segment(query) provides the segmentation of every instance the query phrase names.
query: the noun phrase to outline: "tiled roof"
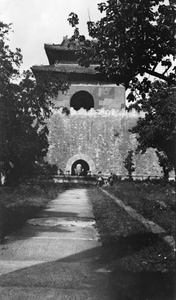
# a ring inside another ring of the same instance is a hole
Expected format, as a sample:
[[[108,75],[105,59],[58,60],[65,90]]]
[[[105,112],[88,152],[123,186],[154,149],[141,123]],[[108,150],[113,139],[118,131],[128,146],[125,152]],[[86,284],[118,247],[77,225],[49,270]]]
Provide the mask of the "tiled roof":
[[[44,45],[45,49],[58,50],[74,50],[74,51],[78,49],[79,48],[81,44],[85,44],[84,43],[80,43],[77,39],[69,39],[68,36],[64,36],[66,37],[63,37],[63,40],[61,44],[46,44]]]
[[[68,73],[66,74],[73,73],[90,74],[99,74],[99,72],[94,68],[98,65],[92,65],[86,68],[87,67],[81,67],[80,65],[76,64],[60,64],[56,65],[49,65],[33,66],[32,69],[34,72],[37,71],[46,71],[62,73]]]
[[[74,51],[78,49],[78,46],[75,45],[74,47],[71,43],[70,46],[66,45],[62,46],[61,44],[44,44],[44,48],[48,50],[53,50],[58,51],[62,50],[66,51],[70,51],[70,50]]]
[[[70,39],[66,36],[65,38],[64,36],[62,43],[60,44],[44,44],[45,51],[48,58],[49,64],[52,65],[59,62],[62,63],[66,62],[68,63],[73,62],[71,63],[75,63],[78,61],[79,55],[77,51],[80,47],[81,46],[85,44],[85,42],[83,41],[81,42],[77,40],[79,39],[74,39],[70,38]]]

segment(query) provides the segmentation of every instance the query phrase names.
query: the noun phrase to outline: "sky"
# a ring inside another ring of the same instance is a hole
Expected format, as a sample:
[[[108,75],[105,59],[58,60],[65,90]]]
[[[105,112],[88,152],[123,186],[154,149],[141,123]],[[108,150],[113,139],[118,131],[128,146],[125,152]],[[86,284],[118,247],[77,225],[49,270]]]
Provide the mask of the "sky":
[[[79,27],[81,34],[88,35],[86,24],[90,14],[91,21],[96,21],[100,19],[102,15],[98,10],[97,4],[104,1],[99,0],[0,0],[0,21],[7,23],[12,23],[12,27],[13,31],[8,38],[10,38],[9,43],[12,50],[16,48],[21,48],[23,59],[23,64],[21,68],[22,70],[26,70],[34,65],[49,64],[44,49],[44,43],[59,44],[62,42],[64,36],[68,35],[69,38],[73,33],[73,29],[69,24],[67,20],[70,13],[73,12],[79,15],[80,23]]]

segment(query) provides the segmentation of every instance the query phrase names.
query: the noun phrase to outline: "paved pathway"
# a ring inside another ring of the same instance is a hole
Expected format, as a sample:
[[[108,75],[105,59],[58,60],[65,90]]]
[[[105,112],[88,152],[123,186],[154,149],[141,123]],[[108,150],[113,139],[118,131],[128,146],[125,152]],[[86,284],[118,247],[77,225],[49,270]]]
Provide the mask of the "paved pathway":
[[[61,299],[74,300],[109,300],[116,299],[114,293],[110,287],[111,283],[111,276],[104,267],[100,257],[101,251],[101,246],[98,240],[98,235],[95,229],[91,206],[86,194],[86,189],[72,189],[64,192],[56,199],[50,202],[46,209],[41,212],[37,219],[31,219],[22,229],[15,232],[10,236],[6,243],[0,246],[0,299],[5,300],[29,300]]]

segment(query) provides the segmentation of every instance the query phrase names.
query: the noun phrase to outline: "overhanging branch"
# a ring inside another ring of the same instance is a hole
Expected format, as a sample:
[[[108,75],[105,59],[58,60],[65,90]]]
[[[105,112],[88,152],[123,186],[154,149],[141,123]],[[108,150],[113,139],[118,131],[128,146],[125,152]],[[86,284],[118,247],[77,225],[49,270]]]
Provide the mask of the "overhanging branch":
[[[148,74],[163,80],[169,83],[170,84],[176,84],[176,80],[173,78],[166,76],[165,75],[149,69],[144,69],[144,72],[147,73],[148,73]]]

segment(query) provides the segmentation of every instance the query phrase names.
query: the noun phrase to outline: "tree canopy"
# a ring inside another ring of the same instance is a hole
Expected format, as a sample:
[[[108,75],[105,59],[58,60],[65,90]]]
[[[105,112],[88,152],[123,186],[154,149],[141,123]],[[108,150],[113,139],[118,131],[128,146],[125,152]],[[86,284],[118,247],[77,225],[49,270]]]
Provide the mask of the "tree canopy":
[[[0,22],[0,173],[5,172],[7,179],[12,182],[25,174],[30,176],[35,162],[41,160],[46,155],[48,147],[48,141],[47,137],[48,131],[46,124],[46,120],[52,112],[52,105],[50,98],[57,95],[58,90],[66,90],[67,84],[64,78],[50,78],[52,75],[41,75],[36,82],[36,80],[31,72],[27,71],[20,75],[20,67],[22,60],[21,49],[16,49],[15,51],[11,51],[7,43],[7,38],[8,34],[11,29],[10,25]]]
[[[133,133],[137,134],[138,145],[137,150],[143,153],[147,150],[146,149],[151,147],[156,149],[160,152],[161,151],[165,154],[176,170],[176,100],[176,87],[168,87],[167,84],[161,81],[155,81],[152,85],[149,95],[145,100],[141,101],[141,109],[145,112],[145,116],[138,119],[137,123],[130,131]]]
[[[137,149],[143,153],[150,147],[156,148],[159,152],[163,151],[164,154],[174,166],[176,172],[176,112],[175,91],[174,87],[176,83],[176,67],[174,63],[176,52],[175,34],[176,30],[176,4],[174,0],[167,1],[161,0],[108,0],[105,2],[98,4],[98,8],[102,14],[102,18],[96,22],[88,21],[88,30],[89,34],[92,39],[88,40],[83,36],[79,34],[78,26],[79,22],[78,16],[74,13],[69,14],[68,22],[76,29],[72,39],[76,39],[80,42],[79,55],[79,63],[86,67],[93,63],[98,64],[97,69],[108,77],[117,85],[122,84],[127,88],[131,90],[127,99],[135,104],[129,106],[145,112],[145,118],[140,118],[136,126],[132,130],[133,133],[137,133],[139,145]],[[153,84],[150,75],[154,76],[157,81]]]
[[[109,77],[117,84],[123,84],[126,88],[133,88],[138,89],[140,93],[148,91],[151,82],[145,78],[141,85],[136,75],[152,75],[157,78],[166,81],[169,85],[176,82],[175,68],[172,59],[176,54],[175,39],[175,32],[176,26],[175,21],[176,11],[175,2],[171,0],[167,6],[163,0],[107,0],[106,3],[102,3],[98,4],[98,9],[103,13],[103,17],[99,21],[95,22],[90,21],[87,23],[89,34],[92,40],[87,40],[80,35],[80,41],[84,40],[84,44],[80,42],[80,55],[79,64],[87,66],[93,62],[99,63],[98,70]],[[77,26],[79,22],[78,16],[74,13],[71,13],[68,20],[73,27],[75,27],[75,32],[78,33]],[[158,68],[159,64],[165,68],[161,71]]]

